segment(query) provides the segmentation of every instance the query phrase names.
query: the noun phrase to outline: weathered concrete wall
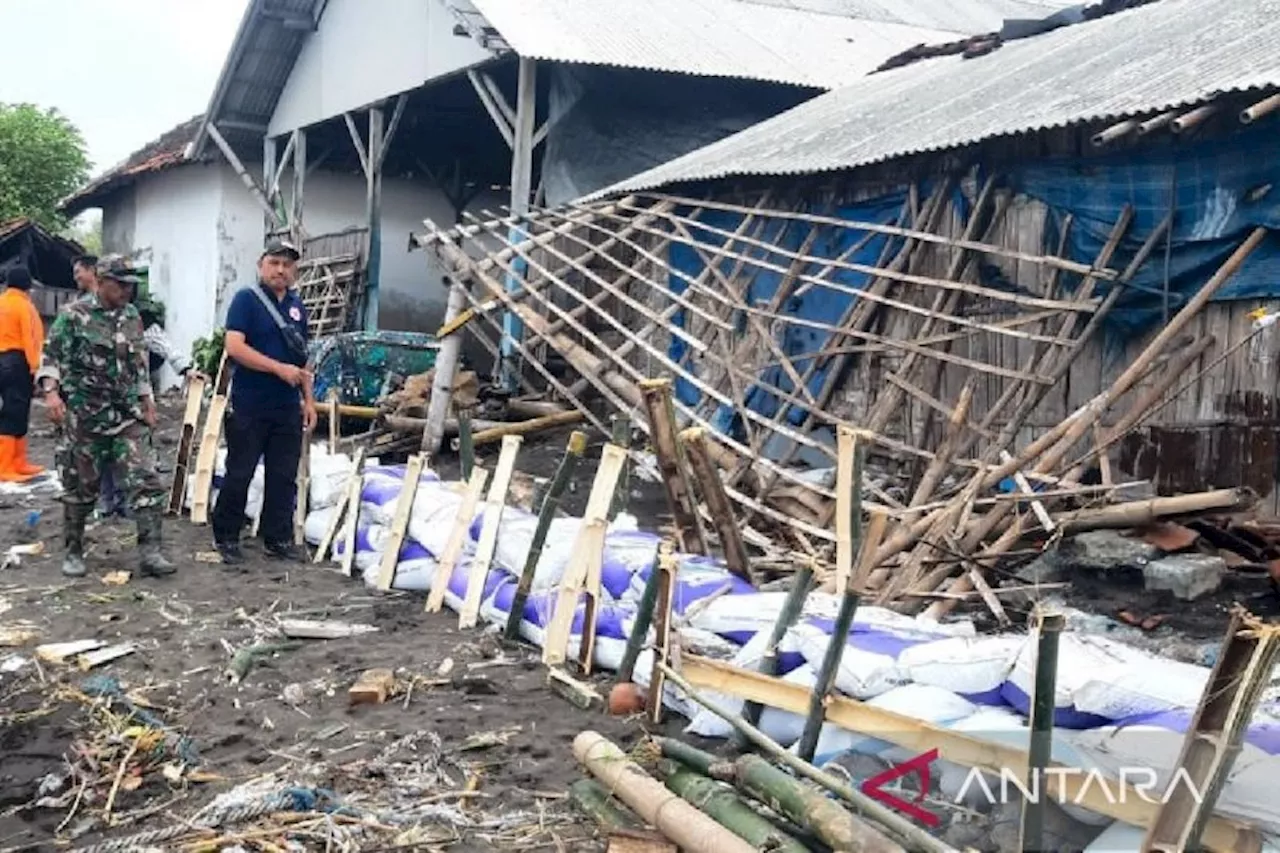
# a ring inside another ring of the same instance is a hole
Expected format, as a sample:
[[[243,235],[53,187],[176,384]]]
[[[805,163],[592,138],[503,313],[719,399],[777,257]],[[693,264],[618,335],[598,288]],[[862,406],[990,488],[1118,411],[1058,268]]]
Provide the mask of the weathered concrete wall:
[[[126,253],[132,250],[136,223],[135,187],[126,186],[112,196],[108,204],[102,208],[102,239],[104,252],[117,252]]]

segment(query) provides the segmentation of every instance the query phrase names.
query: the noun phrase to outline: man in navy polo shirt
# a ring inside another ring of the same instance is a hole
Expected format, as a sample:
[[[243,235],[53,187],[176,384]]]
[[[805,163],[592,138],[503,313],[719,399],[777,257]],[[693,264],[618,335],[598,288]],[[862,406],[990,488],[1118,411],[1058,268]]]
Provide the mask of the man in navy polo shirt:
[[[228,448],[225,473],[212,519],[215,542],[225,565],[240,565],[243,561],[240,543],[249,486],[260,458],[264,467],[264,497],[259,527],[268,555],[280,559],[296,559],[292,533],[292,513],[296,492],[296,475],[305,433],[314,429],[316,415],[306,351],[308,327],[305,305],[292,289],[301,253],[286,241],[271,241],[258,262],[258,283],[236,293],[228,309],[224,349],[234,366],[224,431]]]

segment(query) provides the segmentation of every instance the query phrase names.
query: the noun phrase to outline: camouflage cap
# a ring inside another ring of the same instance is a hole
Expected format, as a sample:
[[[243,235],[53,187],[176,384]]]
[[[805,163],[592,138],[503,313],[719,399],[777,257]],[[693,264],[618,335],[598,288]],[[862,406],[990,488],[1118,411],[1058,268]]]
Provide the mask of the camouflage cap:
[[[116,254],[107,256],[100,259],[97,265],[96,271],[99,279],[108,278],[123,284],[136,285],[140,282],[136,269],[127,260],[124,256]]]

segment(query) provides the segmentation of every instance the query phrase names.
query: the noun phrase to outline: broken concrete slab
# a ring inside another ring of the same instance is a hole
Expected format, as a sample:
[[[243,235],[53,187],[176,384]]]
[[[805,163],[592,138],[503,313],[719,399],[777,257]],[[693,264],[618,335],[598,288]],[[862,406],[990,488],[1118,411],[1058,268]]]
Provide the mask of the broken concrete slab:
[[[1162,551],[1141,539],[1128,537],[1112,530],[1099,530],[1079,534],[1063,541],[1057,549],[1056,559],[1071,569],[1100,572],[1107,572],[1144,569],[1146,565],[1161,557]]]
[[[1227,569],[1225,561],[1217,555],[1186,554],[1168,556],[1149,563],[1144,569],[1145,588],[1149,591],[1168,591],[1181,600],[1192,601],[1218,590]]]

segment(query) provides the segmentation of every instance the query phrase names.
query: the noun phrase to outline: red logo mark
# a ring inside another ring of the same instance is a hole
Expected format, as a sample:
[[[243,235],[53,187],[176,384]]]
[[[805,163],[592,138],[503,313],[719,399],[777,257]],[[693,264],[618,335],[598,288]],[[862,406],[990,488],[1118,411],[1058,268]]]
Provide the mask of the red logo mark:
[[[931,777],[930,764],[939,757],[939,750],[935,748],[928,752],[915,757],[884,772],[865,780],[860,786],[863,793],[887,806],[908,816],[931,828],[936,827],[941,823],[940,817],[920,806],[929,790]],[[919,792],[914,801],[909,802],[882,788],[893,780],[912,775],[919,775]]]

